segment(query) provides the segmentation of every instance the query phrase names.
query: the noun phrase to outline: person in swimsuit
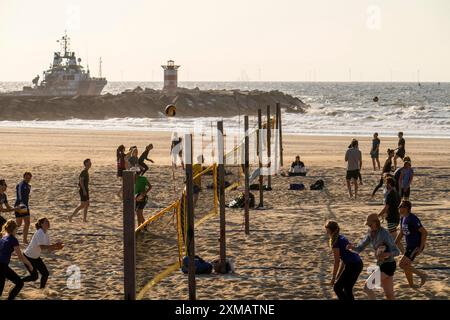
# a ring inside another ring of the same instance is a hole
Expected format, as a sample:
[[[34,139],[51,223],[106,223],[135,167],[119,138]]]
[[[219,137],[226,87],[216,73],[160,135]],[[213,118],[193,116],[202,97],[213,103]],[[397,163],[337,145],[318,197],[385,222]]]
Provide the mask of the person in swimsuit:
[[[378,137],[378,133],[374,133],[372,143],[372,147],[370,153],[373,165],[373,168],[375,172],[376,170],[376,163],[379,171],[380,170],[379,151],[380,144],[380,140]]]

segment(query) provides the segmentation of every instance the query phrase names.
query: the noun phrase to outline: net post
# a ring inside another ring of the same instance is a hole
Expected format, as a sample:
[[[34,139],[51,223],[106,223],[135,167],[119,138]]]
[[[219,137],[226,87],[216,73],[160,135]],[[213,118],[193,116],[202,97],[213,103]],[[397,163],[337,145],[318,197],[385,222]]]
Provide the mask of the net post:
[[[225,215],[225,189],[224,182],[225,178],[224,157],[224,148],[223,121],[217,121],[217,136],[218,158],[218,173],[219,195],[220,224],[220,269],[221,273],[225,273],[226,269],[226,229],[225,222],[226,224]]]
[[[271,114],[270,109],[270,105],[267,105],[267,155],[268,159],[267,170],[268,168],[267,184],[268,188],[271,188],[271,172],[272,168],[271,149],[271,120],[270,118]]]
[[[279,130],[278,132],[279,126],[279,105],[277,102],[276,106],[275,115],[275,128],[274,132],[275,136],[274,137],[275,141],[274,146],[275,144],[274,157],[274,167],[275,175],[278,175],[279,169],[280,171],[279,162]]]
[[[277,103],[277,109],[279,117],[278,122],[278,132],[279,136],[280,160],[280,165],[282,168],[283,164],[283,153],[282,134],[282,120],[280,103]]]
[[[244,167],[245,185],[244,183],[245,193],[245,202],[244,206],[245,210],[244,217],[245,215],[245,234],[249,235],[249,179],[249,138],[248,134],[249,126],[248,117],[247,114],[244,118],[245,143]]]
[[[195,267],[195,245],[194,222],[193,192],[193,170],[192,166],[193,162],[192,147],[192,134],[185,134],[184,139],[184,148],[186,175],[186,182],[187,216],[187,236],[186,238],[188,255],[189,259],[188,272],[189,300],[196,300],[196,290]]]
[[[218,198],[218,178],[217,169],[217,165],[215,162],[213,165],[213,180],[214,198],[214,205],[215,213],[218,214],[219,212],[218,205],[219,201]]]
[[[263,189],[263,185],[262,164],[262,143],[261,139],[262,121],[262,113],[261,109],[258,109],[258,136],[257,134],[258,140],[258,155],[259,175],[259,201],[258,208],[263,208],[264,206]]]
[[[134,186],[135,172],[127,170],[123,172],[123,232],[124,254],[124,300],[136,300],[136,254],[135,231],[135,209]]]

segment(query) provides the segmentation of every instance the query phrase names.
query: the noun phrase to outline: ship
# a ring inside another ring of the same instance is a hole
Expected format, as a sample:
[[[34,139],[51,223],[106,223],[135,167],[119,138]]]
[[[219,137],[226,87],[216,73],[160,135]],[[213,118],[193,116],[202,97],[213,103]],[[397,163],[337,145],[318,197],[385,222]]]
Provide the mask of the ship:
[[[40,77],[38,74],[32,81],[32,86],[24,86],[22,91],[9,92],[2,95],[15,96],[49,96],[53,97],[58,96],[93,96],[100,95],[107,82],[106,78],[101,77],[91,77],[88,66],[87,71],[81,64],[81,59],[76,57],[75,52],[70,51],[70,39],[65,32],[63,37],[57,41],[61,46],[61,52],[54,52],[53,61],[48,70],[44,71],[42,80],[39,83]]]

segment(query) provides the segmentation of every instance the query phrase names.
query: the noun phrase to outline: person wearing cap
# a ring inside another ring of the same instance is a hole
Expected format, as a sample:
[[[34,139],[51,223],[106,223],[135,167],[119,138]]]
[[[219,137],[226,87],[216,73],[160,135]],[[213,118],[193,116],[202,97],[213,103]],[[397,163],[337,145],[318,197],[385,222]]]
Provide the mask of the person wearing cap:
[[[347,249],[355,252],[359,254],[361,252],[370,244],[376,253],[377,261],[381,274],[381,286],[383,289],[386,297],[389,301],[395,299],[393,283],[393,278],[396,268],[396,263],[394,257],[399,255],[400,252],[393,239],[387,230],[382,227],[377,213],[367,215],[366,224],[369,228],[367,235],[362,239],[356,247],[351,244],[347,244]],[[372,290],[368,288],[366,283],[364,290],[370,299],[375,299],[375,296]]]
[[[413,180],[414,175],[414,171],[411,166],[411,161],[409,157],[404,157],[405,160],[403,168],[401,171],[399,179],[400,196],[405,200],[409,200],[410,194],[410,187]]]
[[[403,137],[403,132],[399,132],[398,134],[398,138],[399,138],[397,151],[394,158],[394,171],[397,167],[397,159],[399,158],[403,160],[405,156],[406,152],[405,147],[405,140]]]
[[[399,233],[395,240],[396,244],[400,244],[401,240],[405,235],[406,245],[406,249],[400,260],[399,265],[403,270],[407,279],[408,283],[411,288],[418,288],[414,285],[413,278],[413,274],[418,275],[421,279],[421,283],[419,287],[423,286],[428,276],[423,272],[418,270],[412,266],[412,263],[417,256],[422,253],[425,247],[428,232],[423,226],[419,218],[411,212],[412,203],[404,199],[400,204],[399,208],[401,216],[401,228]]]
[[[353,196],[351,185],[351,180],[353,180],[355,191],[355,198],[356,200],[358,188],[357,179],[361,179],[360,172],[362,165],[362,154],[358,147],[358,141],[355,139],[353,139],[350,146],[347,150],[345,156],[345,161],[347,162],[347,166],[346,181],[349,194],[350,198],[354,197]]]

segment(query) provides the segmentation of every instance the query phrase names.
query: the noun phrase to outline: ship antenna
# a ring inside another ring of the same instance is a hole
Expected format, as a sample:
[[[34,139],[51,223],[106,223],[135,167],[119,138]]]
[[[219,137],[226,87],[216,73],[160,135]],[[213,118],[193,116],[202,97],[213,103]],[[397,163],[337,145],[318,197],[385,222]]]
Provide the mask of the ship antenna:
[[[100,56],[99,61],[99,77],[102,78],[102,59]]]

